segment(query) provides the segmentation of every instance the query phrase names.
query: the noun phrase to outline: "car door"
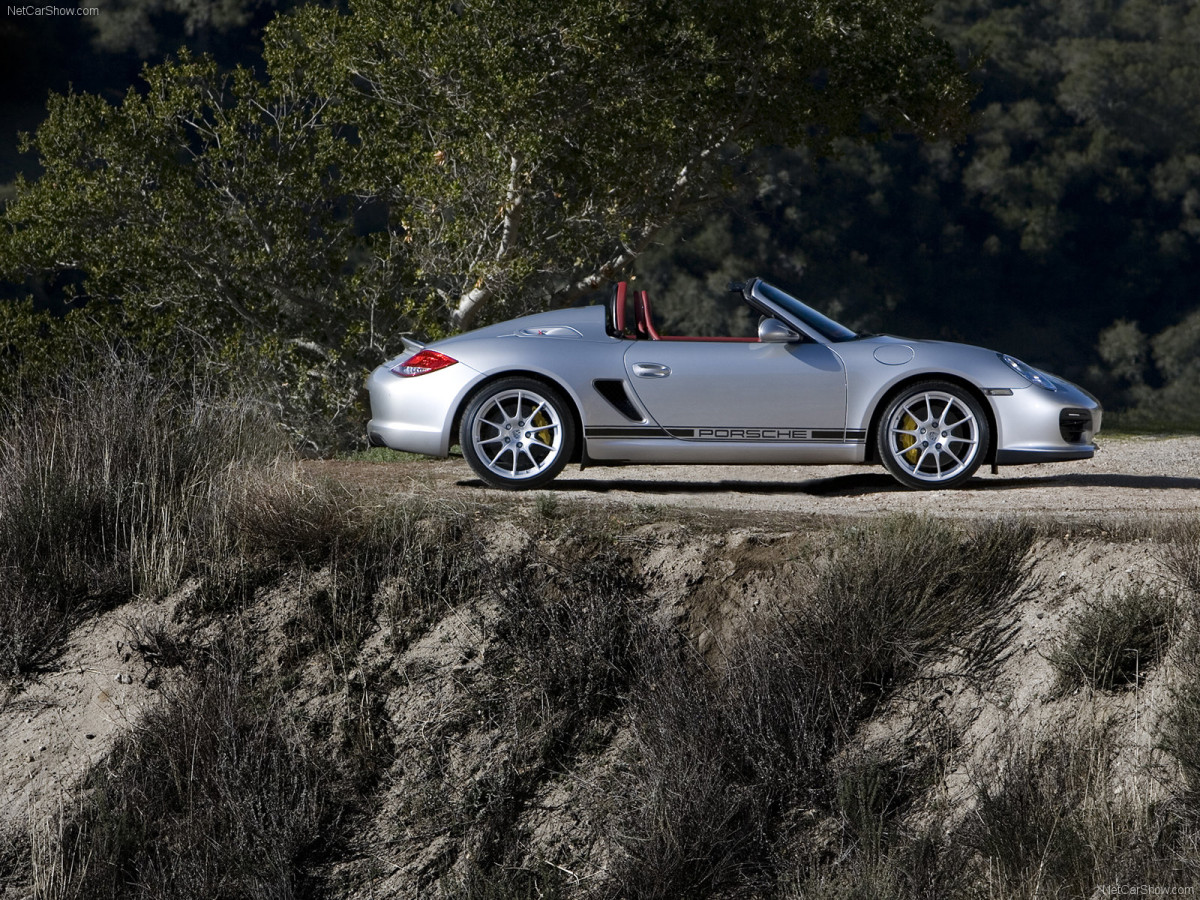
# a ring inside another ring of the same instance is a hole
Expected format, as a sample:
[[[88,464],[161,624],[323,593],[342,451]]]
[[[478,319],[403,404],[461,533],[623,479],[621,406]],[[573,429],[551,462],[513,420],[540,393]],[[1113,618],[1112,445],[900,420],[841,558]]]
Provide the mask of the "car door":
[[[660,426],[677,439],[699,441],[801,442],[845,440],[846,392],[845,369],[839,357],[827,345],[811,341],[789,343],[695,340],[654,340],[634,342],[624,355],[626,374],[640,401]]]

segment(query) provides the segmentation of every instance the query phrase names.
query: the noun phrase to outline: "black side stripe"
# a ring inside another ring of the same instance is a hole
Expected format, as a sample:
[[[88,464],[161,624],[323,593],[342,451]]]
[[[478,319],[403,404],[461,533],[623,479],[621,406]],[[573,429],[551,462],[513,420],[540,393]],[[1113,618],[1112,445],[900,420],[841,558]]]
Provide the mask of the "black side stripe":
[[[688,428],[674,427],[666,429],[656,426],[616,427],[593,427],[584,428],[586,437],[596,439],[654,439],[675,438],[706,441],[726,441],[775,443],[836,442],[857,443],[866,441],[866,430],[801,429],[797,428],[780,429],[764,428],[724,428],[718,427]],[[752,436],[739,434],[746,431],[769,432],[788,431],[793,435],[789,438]],[[719,436],[697,436],[697,431],[714,432],[724,432]]]
[[[660,439],[672,437],[667,431],[657,426],[642,426],[638,427],[591,427],[585,428],[585,435],[590,438],[643,438]]]

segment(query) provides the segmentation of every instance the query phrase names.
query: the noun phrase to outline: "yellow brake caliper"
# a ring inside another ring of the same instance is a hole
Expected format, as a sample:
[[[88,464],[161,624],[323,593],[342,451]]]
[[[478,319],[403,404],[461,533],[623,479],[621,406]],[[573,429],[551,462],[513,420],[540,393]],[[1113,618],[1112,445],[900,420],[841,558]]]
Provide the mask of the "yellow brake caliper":
[[[916,436],[909,434],[901,434],[898,438],[898,442],[902,450],[902,454],[910,463],[915,465],[919,458],[919,450],[916,446]],[[906,413],[901,423],[901,428],[905,431],[915,431],[916,427],[916,423],[912,416]]]
[[[543,428],[543,430],[537,432],[537,436],[539,441],[548,446],[552,446],[551,442],[552,434],[551,430],[544,427],[552,423],[543,411],[539,411],[531,421],[536,426]]]

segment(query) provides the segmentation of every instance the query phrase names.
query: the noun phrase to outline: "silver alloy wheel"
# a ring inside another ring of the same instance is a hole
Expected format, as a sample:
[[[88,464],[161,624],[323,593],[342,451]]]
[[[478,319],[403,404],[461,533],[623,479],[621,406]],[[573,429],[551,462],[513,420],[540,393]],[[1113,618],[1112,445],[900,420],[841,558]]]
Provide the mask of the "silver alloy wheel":
[[[909,393],[892,406],[886,422],[885,451],[893,473],[898,469],[915,482],[930,486],[939,486],[969,477],[978,466],[987,423],[981,423],[978,413],[958,391],[924,389]]]
[[[563,453],[565,442],[562,415],[552,400],[535,390],[520,388],[501,391],[488,396],[473,416],[470,426],[470,438],[473,451],[481,466],[503,483],[532,480],[552,469]]]

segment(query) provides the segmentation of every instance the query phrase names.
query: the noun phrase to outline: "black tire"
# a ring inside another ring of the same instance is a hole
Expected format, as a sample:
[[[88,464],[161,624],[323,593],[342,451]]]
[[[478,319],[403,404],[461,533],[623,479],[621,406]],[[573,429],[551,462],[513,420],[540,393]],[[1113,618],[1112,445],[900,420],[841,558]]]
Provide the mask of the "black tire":
[[[879,421],[877,439],[877,451],[884,465],[897,480],[908,487],[927,490],[957,487],[970,479],[983,461],[991,440],[988,419],[979,401],[967,390],[950,382],[930,380],[909,385],[889,403]]]
[[[576,438],[576,428],[571,406],[562,393],[551,385],[528,377],[512,376],[486,385],[469,400],[461,422],[459,440],[465,458],[474,471],[489,485],[503,489],[522,490],[540,487],[554,479],[563,469],[573,454]]]

